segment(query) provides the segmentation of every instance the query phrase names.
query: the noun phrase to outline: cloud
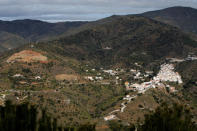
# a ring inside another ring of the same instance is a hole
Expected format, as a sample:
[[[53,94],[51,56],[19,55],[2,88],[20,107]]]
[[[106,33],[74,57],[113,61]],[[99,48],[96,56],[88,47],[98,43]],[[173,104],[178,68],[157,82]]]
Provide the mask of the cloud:
[[[0,19],[8,20],[19,19],[37,19],[51,21],[58,21],[69,20],[73,21],[78,20],[94,20],[98,19],[115,14],[134,14],[152,10],[160,9],[173,6],[188,6],[192,7],[197,8],[197,0],[0,0]]]

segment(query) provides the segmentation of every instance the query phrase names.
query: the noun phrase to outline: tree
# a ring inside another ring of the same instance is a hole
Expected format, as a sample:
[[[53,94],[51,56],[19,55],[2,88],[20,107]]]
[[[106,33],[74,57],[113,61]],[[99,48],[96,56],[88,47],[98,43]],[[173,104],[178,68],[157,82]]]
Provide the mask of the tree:
[[[197,129],[195,125],[192,121],[191,118],[192,118],[189,110],[185,108],[181,105],[177,104],[175,104],[171,107],[167,106],[167,104],[162,104],[162,106],[157,108],[155,112],[151,114],[145,116],[145,120],[144,124],[140,127],[140,131],[196,131]]]
[[[19,105],[12,104],[10,101],[6,101],[4,107],[0,107],[0,131],[2,130],[5,131],[17,131],[15,130],[24,131],[36,131],[37,129],[40,131],[52,131],[52,126],[53,128],[53,129],[57,129],[57,122],[58,121],[54,120],[49,116],[47,115],[45,110],[42,111],[42,116],[40,119],[38,116],[38,111],[37,107],[28,103],[24,103]],[[52,121],[53,120],[53,124]]]
[[[12,104],[10,101],[6,101],[4,107],[0,106],[0,131],[63,131],[61,130],[70,131],[94,131],[95,129],[95,124],[91,124],[89,123],[82,125],[67,127],[58,126],[57,121],[57,119],[55,119],[49,116],[46,111],[45,109],[41,111],[41,115],[38,115],[38,108],[35,106],[28,103],[24,103],[19,105]]]

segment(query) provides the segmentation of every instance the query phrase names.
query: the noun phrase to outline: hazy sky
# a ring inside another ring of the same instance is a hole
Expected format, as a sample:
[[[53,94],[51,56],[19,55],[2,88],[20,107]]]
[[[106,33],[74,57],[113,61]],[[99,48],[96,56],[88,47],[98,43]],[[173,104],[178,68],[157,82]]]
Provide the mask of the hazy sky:
[[[147,11],[165,8],[167,7],[178,6],[187,6],[195,8],[197,8],[197,0],[0,0],[0,19],[2,20],[25,19],[37,19],[49,21],[53,22],[54,21],[65,21],[88,20],[94,20],[98,19],[115,14],[132,14],[141,13]]]

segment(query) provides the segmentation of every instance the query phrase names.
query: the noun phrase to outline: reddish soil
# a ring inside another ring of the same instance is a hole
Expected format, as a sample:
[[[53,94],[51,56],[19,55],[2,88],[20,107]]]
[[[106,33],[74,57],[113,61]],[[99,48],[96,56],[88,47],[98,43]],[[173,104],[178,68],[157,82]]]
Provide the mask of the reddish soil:
[[[44,63],[48,62],[48,60],[46,56],[44,56],[40,53],[30,50],[24,50],[18,53],[13,54],[12,56],[8,58],[7,62],[9,63],[20,62],[25,62],[29,63],[36,62],[40,62]]]

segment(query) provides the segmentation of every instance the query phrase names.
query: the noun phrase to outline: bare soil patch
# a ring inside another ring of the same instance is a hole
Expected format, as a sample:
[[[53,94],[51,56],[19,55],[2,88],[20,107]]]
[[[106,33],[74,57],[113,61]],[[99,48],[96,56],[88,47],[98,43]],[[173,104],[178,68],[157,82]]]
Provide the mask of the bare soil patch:
[[[36,62],[48,62],[48,58],[45,56],[44,56],[40,53],[30,50],[24,50],[18,53],[13,54],[12,56],[7,59],[8,64],[9,63],[20,62],[25,62],[29,63]]]
[[[75,81],[79,80],[79,76],[74,74],[58,74],[60,75],[56,75],[55,79],[56,77],[56,80],[62,81],[64,80],[71,81]]]

